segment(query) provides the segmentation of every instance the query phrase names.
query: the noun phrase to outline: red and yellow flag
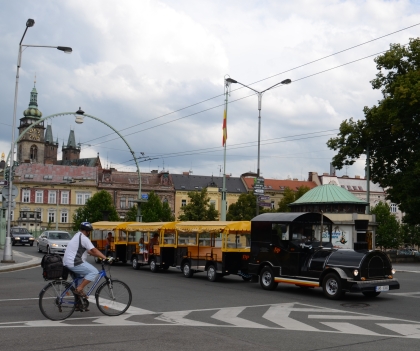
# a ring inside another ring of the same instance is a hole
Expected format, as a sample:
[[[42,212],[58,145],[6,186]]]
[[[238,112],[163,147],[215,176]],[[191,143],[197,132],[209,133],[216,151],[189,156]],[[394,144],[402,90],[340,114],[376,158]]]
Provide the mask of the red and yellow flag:
[[[225,146],[227,138],[227,116],[226,109],[224,110],[223,125],[223,135],[222,146]]]

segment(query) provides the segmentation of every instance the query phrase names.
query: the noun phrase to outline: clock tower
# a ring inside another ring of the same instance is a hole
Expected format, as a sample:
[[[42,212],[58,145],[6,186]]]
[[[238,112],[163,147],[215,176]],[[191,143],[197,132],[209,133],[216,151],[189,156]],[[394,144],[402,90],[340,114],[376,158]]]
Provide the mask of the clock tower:
[[[17,161],[21,163],[23,162],[30,163],[44,163],[44,151],[45,147],[44,132],[44,124],[43,122],[29,129],[17,144]],[[24,116],[20,119],[19,132],[19,137],[27,127],[41,119],[42,115],[38,108],[37,97],[37,91],[34,83],[34,87],[31,92],[30,97],[30,102],[28,108],[23,112]]]

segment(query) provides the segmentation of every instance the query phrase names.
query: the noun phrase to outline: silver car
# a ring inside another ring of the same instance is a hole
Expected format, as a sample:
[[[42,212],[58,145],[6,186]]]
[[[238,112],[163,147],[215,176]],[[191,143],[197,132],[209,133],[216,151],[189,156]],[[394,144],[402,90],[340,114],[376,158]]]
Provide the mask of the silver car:
[[[38,239],[38,252],[42,252],[64,254],[67,247],[68,243],[71,239],[71,235],[67,232],[63,231],[44,231]]]

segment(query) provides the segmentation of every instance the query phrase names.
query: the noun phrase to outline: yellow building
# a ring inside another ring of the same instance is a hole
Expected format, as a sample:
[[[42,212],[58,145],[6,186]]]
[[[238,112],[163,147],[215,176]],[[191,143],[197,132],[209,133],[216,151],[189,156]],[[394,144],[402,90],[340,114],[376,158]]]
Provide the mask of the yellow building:
[[[96,167],[51,165],[24,163],[16,168],[13,184],[18,188],[18,194],[16,198],[16,205],[11,214],[12,226],[19,225],[25,227],[32,232],[44,230],[47,228],[70,231],[72,226],[73,219],[73,215],[77,208],[84,205],[88,199],[94,195],[97,191],[98,168]]]
[[[214,204],[216,210],[221,214],[221,192],[223,181],[223,177],[207,176],[199,176],[193,175],[188,172],[184,172],[183,174],[170,174],[171,179],[175,190],[175,202],[174,206],[175,212],[175,218],[178,218],[181,213],[181,208],[187,205],[189,201],[188,192],[195,191],[200,192],[203,188],[207,188],[207,193],[210,200],[210,204]],[[227,192],[226,201],[227,211],[231,204],[236,203],[240,195],[247,192],[247,191],[240,177],[234,177],[226,176],[226,186]]]

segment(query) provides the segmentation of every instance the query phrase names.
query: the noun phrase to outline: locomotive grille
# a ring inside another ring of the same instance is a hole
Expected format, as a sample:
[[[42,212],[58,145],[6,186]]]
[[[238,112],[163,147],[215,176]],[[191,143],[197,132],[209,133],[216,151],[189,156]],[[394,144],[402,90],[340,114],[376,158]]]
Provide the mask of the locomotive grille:
[[[383,277],[386,275],[385,263],[384,262],[382,258],[378,256],[374,256],[369,260],[368,265],[368,278]]]

